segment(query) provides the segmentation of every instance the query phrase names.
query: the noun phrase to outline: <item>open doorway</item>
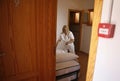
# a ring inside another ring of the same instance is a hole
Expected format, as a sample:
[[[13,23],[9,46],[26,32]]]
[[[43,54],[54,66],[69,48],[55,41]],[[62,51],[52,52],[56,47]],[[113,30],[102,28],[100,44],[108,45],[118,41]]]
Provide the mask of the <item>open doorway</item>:
[[[79,54],[79,62],[81,67],[80,78],[81,81],[85,81],[87,69],[88,61],[89,54],[90,42],[91,35],[92,29],[92,25],[93,24],[89,23],[90,15],[91,10],[93,12],[94,9],[80,10],[69,9],[68,14],[69,19],[68,17],[68,23],[70,31],[72,31],[74,35],[75,39],[74,43],[75,45],[75,51],[78,56]]]
[[[87,21],[89,16],[89,13],[86,12],[90,9],[91,9],[95,8],[93,7],[94,5],[94,1],[93,1],[89,3],[89,0],[85,1],[84,0],[82,1],[78,0],[78,1],[69,0],[69,2],[65,0],[58,0],[58,4],[57,17],[57,39],[58,37],[61,32],[63,25],[68,25],[70,30],[71,31],[73,32],[75,39],[75,50],[77,54],[80,57],[79,60],[81,68],[80,69],[80,81],[85,81],[86,79],[86,75],[88,62],[89,54],[89,49],[85,49],[90,47],[90,43],[91,33],[92,25],[88,25]],[[80,5],[84,5],[83,4],[87,6],[89,7],[82,6]],[[91,5],[93,6],[91,7],[89,6],[88,3]],[[78,16],[78,18],[75,17]],[[73,5],[74,2],[74,7]],[[85,21],[84,19],[85,17]]]
[[[92,27],[91,25],[92,29],[92,34],[90,46],[89,57],[87,58],[90,58],[86,60],[88,60],[88,63],[86,67],[87,68],[86,72],[87,71],[84,75],[81,74],[80,80],[81,81],[92,81],[92,79],[94,71],[94,67],[96,55],[97,47],[98,38],[97,33],[97,26],[100,21],[101,12],[102,8],[102,2],[104,1],[100,0],[95,0],[95,4],[95,8],[93,7],[94,9],[94,18],[93,22],[94,20]],[[73,0],[65,1],[67,0],[58,0],[58,4],[57,8],[58,6],[57,15],[57,37],[61,31],[61,27],[65,24],[69,25],[68,24],[68,9],[74,9],[80,10],[82,9],[77,9],[79,8],[72,6],[74,5],[67,4],[70,3],[72,4],[75,3]],[[91,5],[91,1],[92,3],[92,7],[93,5],[94,7],[94,0],[90,0],[86,1],[83,0],[83,4],[82,1],[78,2],[76,2],[76,5],[78,4],[80,6],[84,5],[88,6]],[[85,80],[81,80],[83,77],[84,79]],[[86,10],[87,7],[84,6]],[[63,5],[60,5],[61,4]]]
[[[87,69],[88,60],[89,54],[90,42],[91,34],[92,24],[89,24],[89,20],[88,22],[89,16],[89,10],[93,10],[94,9],[83,10],[79,11],[81,10],[77,10],[69,9],[69,14],[68,18],[69,17],[68,19],[70,31],[72,31],[74,35],[75,39],[75,43],[74,41],[75,47],[75,51],[78,56],[79,54],[79,62],[81,67],[81,71],[80,76],[81,81],[85,81]]]

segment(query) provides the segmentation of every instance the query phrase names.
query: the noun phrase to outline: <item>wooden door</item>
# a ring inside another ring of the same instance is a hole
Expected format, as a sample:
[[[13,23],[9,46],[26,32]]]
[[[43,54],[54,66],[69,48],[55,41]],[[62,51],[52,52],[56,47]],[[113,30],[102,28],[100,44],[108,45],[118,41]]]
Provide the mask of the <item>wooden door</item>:
[[[40,76],[39,81],[55,81],[55,57],[56,59],[55,54],[56,38],[56,16],[57,0],[37,0],[36,3],[36,8],[37,18],[36,16],[37,22],[37,52],[39,56],[38,57],[38,62],[39,62],[38,66],[39,72],[40,70],[39,74],[41,77]]]
[[[33,0],[19,0],[21,1],[17,4],[13,1],[15,0],[1,0],[0,3],[0,51],[4,53],[4,56],[1,52],[0,61],[0,66],[1,66],[0,70],[1,76],[0,76],[2,80],[1,81],[37,81],[37,76],[36,51],[36,44],[35,27],[35,1]]]
[[[55,36],[56,32],[55,26],[56,16],[56,0],[0,0],[0,81],[54,81],[55,79],[55,53],[54,49],[55,43]]]

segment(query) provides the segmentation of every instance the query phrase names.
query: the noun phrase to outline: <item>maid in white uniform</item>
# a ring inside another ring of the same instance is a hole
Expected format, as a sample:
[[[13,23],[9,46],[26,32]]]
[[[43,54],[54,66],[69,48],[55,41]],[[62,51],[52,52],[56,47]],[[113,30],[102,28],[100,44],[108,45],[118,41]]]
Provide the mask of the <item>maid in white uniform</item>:
[[[61,47],[62,45],[61,50],[62,50],[66,51],[64,52],[75,53],[74,40],[74,36],[72,32],[70,31],[68,26],[64,25],[62,29],[62,33],[61,33],[59,38],[57,42],[57,46],[59,42],[61,45],[62,43]]]

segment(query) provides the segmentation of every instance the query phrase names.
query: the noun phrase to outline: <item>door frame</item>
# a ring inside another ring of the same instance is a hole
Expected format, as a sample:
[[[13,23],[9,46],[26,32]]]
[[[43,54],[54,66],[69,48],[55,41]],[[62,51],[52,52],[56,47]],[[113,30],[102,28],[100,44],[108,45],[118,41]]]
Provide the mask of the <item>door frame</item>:
[[[97,33],[98,29],[98,25],[101,19],[101,14],[102,10],[103,0],[95,0],[94,3],[94,15],[92,27],[92,32],[90,46],[89,56],[88,63],[87,72],[86,77],[86,81],[92,81],[93,79],[94,70],[96,58],[97,49],[98,41],[98,33],[97,35],[98,31]]]

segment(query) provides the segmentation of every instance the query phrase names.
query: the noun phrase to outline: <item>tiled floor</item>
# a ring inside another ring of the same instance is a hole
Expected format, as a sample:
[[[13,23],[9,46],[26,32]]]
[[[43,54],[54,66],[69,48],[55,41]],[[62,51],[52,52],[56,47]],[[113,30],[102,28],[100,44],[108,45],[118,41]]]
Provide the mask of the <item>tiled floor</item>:
[[[88,55],[90,54],[86,54],[81,52],[76,54],[80,55],[79,56],[80,68],[80,74],[79,81],[86,81],[86,74],[88,61]]]

